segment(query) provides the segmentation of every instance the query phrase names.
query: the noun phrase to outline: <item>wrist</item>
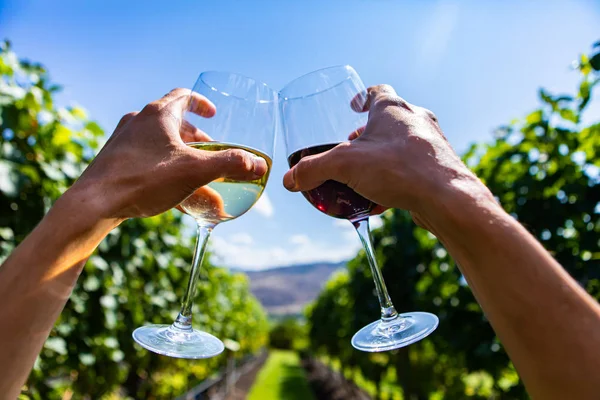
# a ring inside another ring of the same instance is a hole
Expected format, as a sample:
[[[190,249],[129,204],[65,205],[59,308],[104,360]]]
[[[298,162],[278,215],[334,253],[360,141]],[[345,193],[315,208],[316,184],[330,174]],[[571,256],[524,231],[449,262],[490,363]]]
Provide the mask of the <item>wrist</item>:
[[[49,213],[49,216],[56,217],[77,228],[84,231],[98,230],[107,233],[119,225],[123,220],[112,216],[110,210],[107,206],[109,202],[91,188],[78,182],[67,190],[55,203]]]
[[[471,223],[479,224],[485,219],[489,219],[490,215],[499,213],[506,214],[487,187],[473,174],[469,171],[452,180],[435,192],[435,196],[431,197],[429,201],[425,202],[426,206],[414,214],[422,226],[439,237],[443,236],[445,232],[451,233],[453,229],[466,229]]]
[[[85,195],[75,190],[70,189],[59,198],[37,226],[20,245],[14,253],[21,263],[28,266],[28,272],[30,280],[46,285],[47,289],[64,296],[68,296],[86,260],[105,236],[122,221],[112,218],[106,218],[85,199]]]

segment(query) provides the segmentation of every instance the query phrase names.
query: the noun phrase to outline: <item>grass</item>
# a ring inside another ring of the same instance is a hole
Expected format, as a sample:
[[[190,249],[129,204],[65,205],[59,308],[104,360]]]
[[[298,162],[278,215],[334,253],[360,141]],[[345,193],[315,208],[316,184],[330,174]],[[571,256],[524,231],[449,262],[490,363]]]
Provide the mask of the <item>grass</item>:
[[[300,361],[297,353],[290,351],[272,350],[265,364],[259,373],[254,384],[249,393],[248,400],[269,400],[273,399],[298,400],[315,400],[310,388],[306,379],[304,370],[300,365]]]

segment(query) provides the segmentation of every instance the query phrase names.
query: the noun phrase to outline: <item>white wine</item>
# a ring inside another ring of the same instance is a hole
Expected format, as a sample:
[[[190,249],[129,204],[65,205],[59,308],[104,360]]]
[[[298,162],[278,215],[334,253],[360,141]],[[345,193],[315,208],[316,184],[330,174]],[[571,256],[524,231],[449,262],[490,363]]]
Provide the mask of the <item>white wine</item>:
[[[267,171],[261,178],[251,181],[241,181],[223,178],[214,181],[200,188],[180,204],[181,209],[201,223],[211,225],[236,218],[248,211],[260,197],[266,185],[271,168],[272,162],[271,158],[265,154],[254,149],[239,145],[217,142],[198,142],[187,144],[194,148],[206,151],[220,151],[232,149],[241,149],[264,159],[267,164]]]

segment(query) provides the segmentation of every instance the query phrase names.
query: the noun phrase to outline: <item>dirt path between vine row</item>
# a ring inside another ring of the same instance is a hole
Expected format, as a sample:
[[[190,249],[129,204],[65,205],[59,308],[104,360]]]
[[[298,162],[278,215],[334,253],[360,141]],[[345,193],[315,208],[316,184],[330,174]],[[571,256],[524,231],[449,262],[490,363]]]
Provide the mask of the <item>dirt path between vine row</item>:
[[[261,370],[267,359],[269,355],[265,355],[263,358],[254,365],[239,378],[231,392],[224,400],[244,400],[246,399],[251,388],[255,381],[257,374]]]

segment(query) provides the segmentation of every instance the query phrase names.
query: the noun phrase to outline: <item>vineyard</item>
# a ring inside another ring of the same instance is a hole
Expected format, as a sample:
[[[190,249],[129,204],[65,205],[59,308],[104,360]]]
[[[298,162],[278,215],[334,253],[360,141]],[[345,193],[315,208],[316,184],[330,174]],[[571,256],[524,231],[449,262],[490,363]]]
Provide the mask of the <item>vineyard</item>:
[[[439,329],[427,339],[400,350],[384,353],[361,353],[349,346],[353,333],[380,315],[371,275],[364,252],[349,261],[347,270],[333,274],[314,303],[305,310],[303,322],[285,321],[273,327],[263,307],[251,294],[247,277],[204,261],[195,308],[195,325],[240,346],[213,359],[193,361],[154,356],[133,343],[130,332],[143,324],[169,322],[177,315],[179,300],[186,286],[194,239],[183,234],[182,214],[175,210],[153,218],[127,221],[109,235],[88,262],[71,297],[36,362],[20,399],[38,400],[83,399],[167,399],[179,396],[227,368],[228,360],[244,360],[261,352],[270,343],[274,349],[258,374],[249,399],[288,398],[322,398],[322,393],[354,393],[379,399],[409,400],[440,399],[526,399],[528,394],[452,258],[433,235],[415,225],[409,213],[397,210],[385,212],[383,226],[372,233],[377,254],[391,296],[400,312],[416,310],[432,312],[440,317]],[[478,174],[509,213],[522,223],[590,294],[600,300],[600,123],[586,116],[600,77],[600,41],[589,55],[580,55],[573,72],[581,77],[574,94],[539,92],[540,107],[496,130],[492,142],[473,145],[464,156],[464,162]],[[0,50],[0,262],[34,228],[55,200],[74,182],[106,139],[104,130],[80,107],[58,108],[54,102],[59,89],[42,65],[19,59],[6,41]],[[330,382],[340,382],[336,388],[326,389]]]

